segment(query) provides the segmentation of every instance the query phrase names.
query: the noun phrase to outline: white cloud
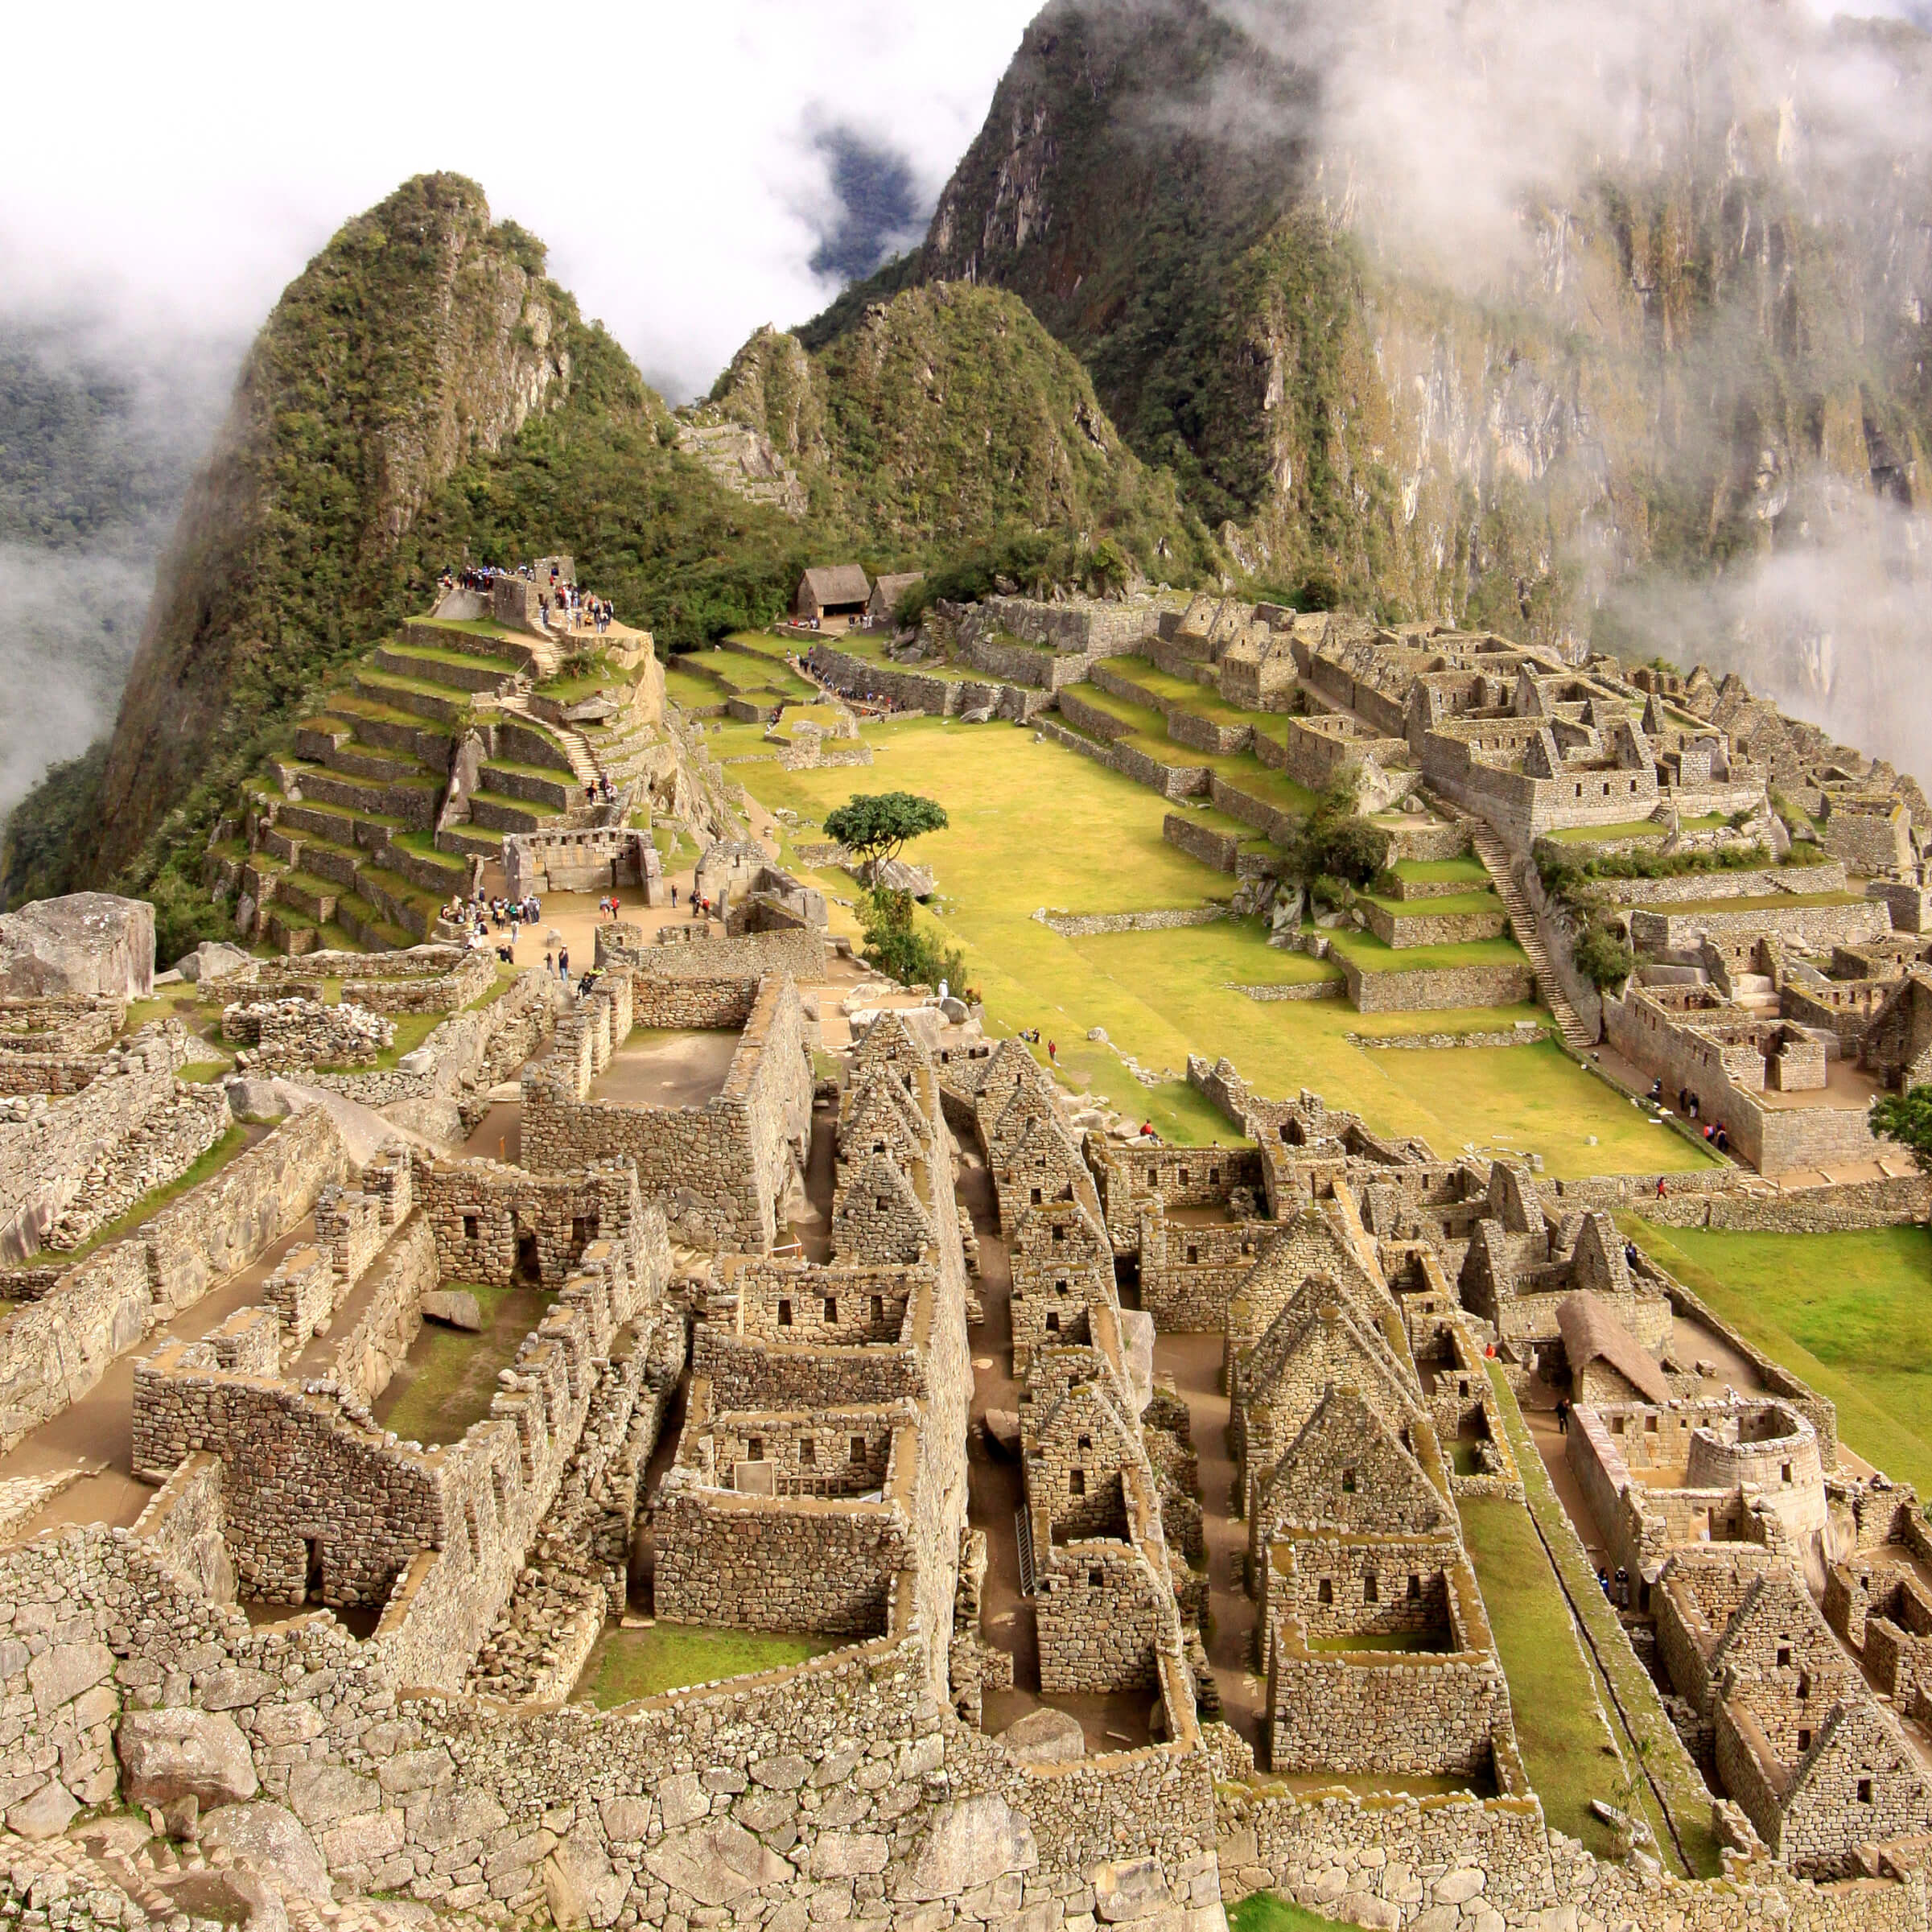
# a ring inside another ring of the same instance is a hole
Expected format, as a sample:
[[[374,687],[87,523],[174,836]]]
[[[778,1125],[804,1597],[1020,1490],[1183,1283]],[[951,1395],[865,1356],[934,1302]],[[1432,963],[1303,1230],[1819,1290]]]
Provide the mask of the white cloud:
[[[550,242],[553,270],[656,377],[682,393],[703,388],[756,325],[803,320],[835,291],[806,267],[820,237],[811,217],[830,194],[812,129],[841,121],[901,154],[931,196],[974,134],[1037,0],[725,0],[710,5],[566,3],[550,8],[355,0],[320,11],[221,3],[186,10],[83,4],[31,9],[12,25],[9,49],[19,85],[0,123],[0,307],[94,312],[117,334],[242,337],[339,224],[416,171],[451,168],[481,182],[497,215],[514,218]]]

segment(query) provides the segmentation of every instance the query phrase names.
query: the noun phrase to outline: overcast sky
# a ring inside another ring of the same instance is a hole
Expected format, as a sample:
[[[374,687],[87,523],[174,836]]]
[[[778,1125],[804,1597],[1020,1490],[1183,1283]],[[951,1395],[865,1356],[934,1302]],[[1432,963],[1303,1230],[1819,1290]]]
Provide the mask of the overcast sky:
[[[884,169],[885,199],[925,211],[974,131],[1037,0],[645,0],[641,5],[349,2],[321,9],[216,4],[143,9],[80,2],[24,9],[9,31],[14,84],[0,129],[0,307],[87,314],[156,338],[246,334],[337,225],[415,172],[451,168],[480,181],[497,216],[514,218],[550,244],[552,270],[676,398],[702,389],[754,327],[804,320],[835,292],[839,278],[811,266],[852,259],[834,179],[851,183],[854,138],[902,164]]]

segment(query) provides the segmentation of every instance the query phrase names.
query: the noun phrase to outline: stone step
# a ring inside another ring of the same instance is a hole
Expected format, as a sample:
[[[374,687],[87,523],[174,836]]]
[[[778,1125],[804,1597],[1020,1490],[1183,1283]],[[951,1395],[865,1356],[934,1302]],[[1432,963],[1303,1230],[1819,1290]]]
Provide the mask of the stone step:
[[[488,792],[473,793],[468,802],[472,822],[497,834],[533,832],[542,828],[546,814],[523,801]]]
[[[367,668],[356,670],[356,689],[372,702],[396,711],[406,712],[452,729],[463,723],[469,713],[471,702],[469,693],[455,691],[410,678]]]
[[[456,691],[496,694],[514,688],[516,679],[513,670],[478,659],[464,659],[460,654],[413,649],[408,645],[384,645],[373,653],[377,668],[426,684],[444,686]]]
[[[488,860],[501,857],[503,831],[473,825],[455,824],[443,827],[435,834],[439,850],[462,858],[480,857]]]

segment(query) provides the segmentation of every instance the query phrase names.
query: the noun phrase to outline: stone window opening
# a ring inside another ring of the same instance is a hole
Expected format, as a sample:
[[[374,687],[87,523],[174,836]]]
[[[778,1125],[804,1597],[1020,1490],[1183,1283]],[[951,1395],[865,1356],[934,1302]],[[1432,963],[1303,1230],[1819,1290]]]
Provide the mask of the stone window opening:
[[[855,1435],[850,1440],[850,1461],[855,1465],[863,1464],[866,1460],[866,1440],[863,1436]]]
[[[1090,1587],[1098,1588],[1104,1587],[1105,1576],[1103,1569],[1098,1567],[1090,1568],[1088,1574],[1088,1581]]]
[[[815,1438],[805,1436],[800,1439],[798,1448],[798,1457],[801,1466],[806,1468],[814,1467],[816,1464],[816,1450]]]
[[[1324,1605],[1332,1605],[1334,1600],[1333,1580],[1326,1577],[1320,1580],[1317,1592],[1318,1602]]]
[[[1158,1169],[1151,1166],[1147,1171],[1147,1184],[1151,1187],[1158,1186]]]
[[[871,1298],[871,1319],[875,1324],[882,1324],[884,1318],[884,1304],[883,1295],[874,1295]]]
[[[1090,1435],[1083,1433],[1078,1436],[1077,1445],[1081,1451],[1090,1451],[1092,1447],[1092,1439]]]
[[[1422,1595],[1421,1576],[1418,1574],[1412,1574],[1408,1577],[1407,1596],[1410,1601],[1420,1601]]]
[[[789,1328],[793,1324],[792,1304],[789,1298],[781,1298],[778,1304],[777,1320],[779,1326]]]
[[[835,1325],[838,1321],[838,1304],[836,1296],[828,1296],[824,1298],[824,1320],[829,1325]]]
[[[477,1518],[473,1503],[466,1500],[462,1507],[470,1559],[473,1566],[480,1563],[481,1542]]]
[[[573,1254],[580,1255],[583,1249],[598,1238],[599,1225],[595,1214],[573,1217],[571,1241]]]
[[[1056,1312],[1049,1312],[1046,1317],[1045,1326],[1048,1333],[1057,1334],[1060,1331],[1061,1323],[1059,1313]]]
[[[1470,1392],[1470,1383],[1467,1378],[1459,1378],[1458,1389],[1459,1396],[1467,1398]]]
[[[1342,1471],[1341,1481],[1342,1492],[1348,1494],[1356,1493],[1357,1485],[1356,1471],[1353,1467],[1346,1467]]]
[[[1792,1463],[1786,1462],[1781,1465],[1781,1481],[1786,1485],[1791,1485],[1794,1480]]]
[[[1659,1419],[1656,1414],[1647,1415],[1645,1419],[1645,1429],[1646,1433],[1654,1434],[1658,1432]]]
[[[1209,1174],[1209,1183],[1210,1186],[1218,1186],[1221,1177],[1221,1169],[1217,1167],[1211,1167]]]
[[[1875,1802],[1874,1781],[1869,1778],[1860,1778],[1856,1783],[1856,1801],[1867,1806]]]
[[[1776,1649],[1776,1666],[1781,1668],[1790,1667],[1792,1659],[1792,1650],[1789,1644],[1781,1644]]]
[[[1054,1291],[1057,1294],[1064,1295],[1069,1292],[1069,1282],[1064,1279],[1056,1279],[1054,1284]]]
[[[1184,1188],[1190,1184],[1189,1169],[1182,1168],[1178,1170],[1177,1175],[1178,1184]]]
[[[490,1472],[492,1490],[496,1519],[500,1524],[508,1521],[508,1502],[505,1485],[501,1471],[493,1466]]]
[[[1199,1260],[1199,1249],[1197,1244],[1189,1243],[1186,1249],[1186,1260],[1188,1264],[1197,1264]]]
[[[1069,1494],[1073,1497],[1084,1497],[1086,1493],[1086,1477],[1084,1469],[1074,1468],[1069,1472]]]
[[[1065,1234],[1065,1227],[1057,1225],[1052,1228],[1052,1241],[1057,1245],[1064,1242]]]
[[[875,1199],[876,1211],[883,1213],[888,1211],[889,1205],[888,1197],[879,1197]]]
[[[324,1567],[322,1540],[317,1538],[304,1539],[306,1558],[304,1595],[304,1602],[323,1600],[324,1594]]]
[[[1363,1600],[1366,1604],[1374,1604],[1378,1602],[1378,1581],[1375,1572],[1369,1572],[1365,1573],[1363,1579]]]
[[[1031,1188],[1031,1205],[1042,1205],[1043,1199],[1042,1190],[1040,1187],[1036,1186]],[[884,1208],[884,1203],[881,1201],[880,1205]]]
[[[875,1154],[884,1154],[887,1151],[886,1143],[884,1137],[875,1139],[871,1151]]]
[[[1811,1682],[1808,1671],[1800,1671],[1797,1688],[1797,1695],[1802,1700],[1808,1699],[1811,1691]]]

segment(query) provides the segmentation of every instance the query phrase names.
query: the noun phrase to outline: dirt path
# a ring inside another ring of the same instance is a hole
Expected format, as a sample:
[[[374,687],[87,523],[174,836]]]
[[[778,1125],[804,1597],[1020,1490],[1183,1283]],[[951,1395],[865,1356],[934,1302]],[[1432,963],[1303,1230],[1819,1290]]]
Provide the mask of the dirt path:
[[[74,1522],[131,1526],[153,1497],[154,1490],[132,1474],[132,1399],[134,1362],[169,1341],[199,1341],[237,1311],[258,1300],[262,1286],[288,1252],[313,1240],[312,1217],[267,1248],[253,1264],[212,1289],[192,1307],[132,1345],[111,1364],[101,1382],[58,1415],[43,1424],[0,1460],[0,1479],[82,1468],[94,1472],[71,1485],[22,1528],[23,1539],[55,1525]]]
[[[1232,1510],[1238,1471],[1226,1441],[1231,1405],[1220,1388],[1224,1344],[1219,1334],[1161,1334],[1155,1342],[1155,1374],[1169,1376],[1188,1407],[1202,1489],[1204,1536],[1209,1565],[1210,1624],[1206,1647],[1227,1722],[1258,1750],[1267,1687],[1254,1662],[1257,1608],[1244,1587],[1247,1538],[1246,1522]]]

